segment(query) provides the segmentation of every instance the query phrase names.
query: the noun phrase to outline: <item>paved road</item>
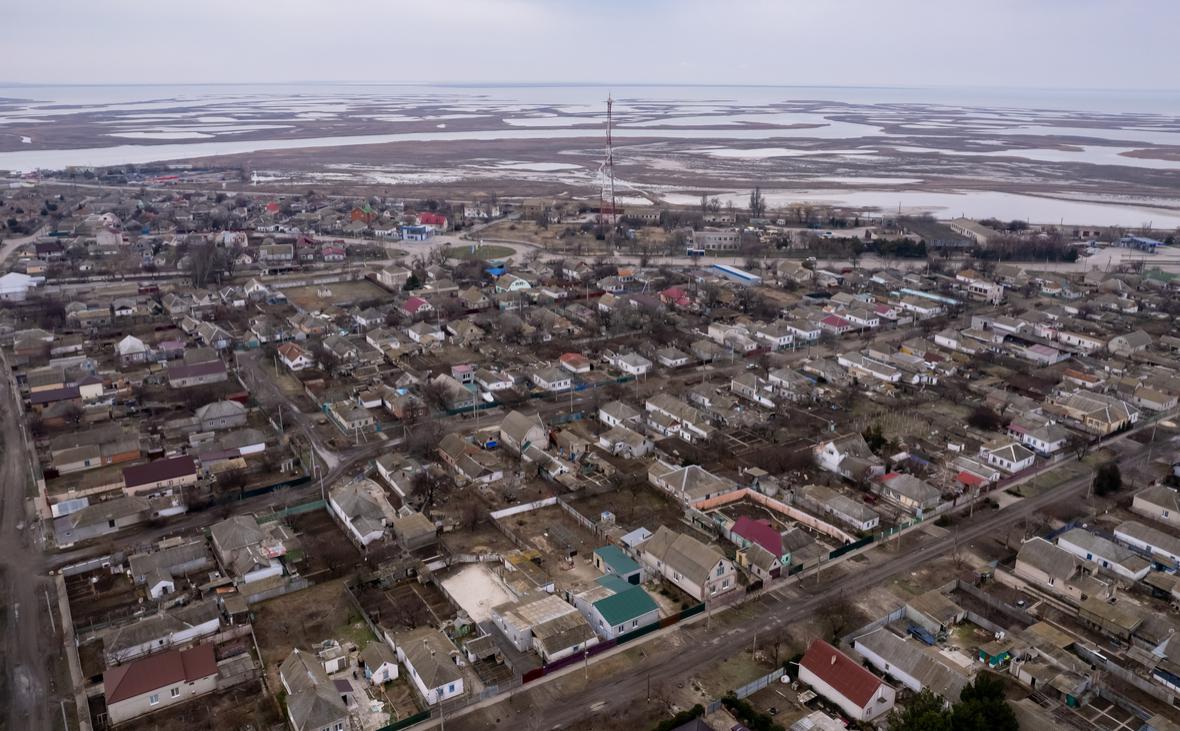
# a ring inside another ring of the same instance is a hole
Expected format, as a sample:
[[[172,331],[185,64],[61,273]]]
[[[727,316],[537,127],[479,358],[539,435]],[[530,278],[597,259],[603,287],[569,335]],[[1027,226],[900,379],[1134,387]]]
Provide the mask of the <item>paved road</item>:
[[[60,727],[60,715],[51,715],[52,692],[47,659],[56,656],[57,638],[46,619],[47,612],[43,555],[33,539],[34,531],[27,489],[30,481],[18,406],[14,396],[6,362],[0,353],[0,365],[4,373],[0,387],[0,412],[2,435],[0,461],[0,605],[4,614],[0,624],[0,656],[3,666],[3,685],[0,690],[0,718],[8,729],[46,729]]]
[[[578,684],[564,692],[556,683],[540,681],[512,694],[469,707],[446,719],[451,729],[478,729],[486,727],[488,712],[478,712],[495,707],[494,715],[504,719],[517,718],[529,728],[558,729],[598,714],[605,719],[613,714],[624,715],[628,706],[644,700],[649,676],[663,681],[679,679],[697,669],[722,661],[733,653],[733,648],[752,643],[757,635],[812,617],[842,597],[854,596],[897,575],[914,570],[929,561],[951,553],[955,547],[991,535],[1001,534],[1005,528],[1055,503],[1078,498],[1085,493],[1091,479],[1088,473],[1037,496],[1016,502],[1001,510],[980,513],[941,537],[923,540],[915,547],[909,537],[905,551],[850,575],[839,575],[812,585],[810,579],[772,590],[744,605],[757,611],[757,619],[746,620],[724,615],[712,621],[719,626],[707,631],[699,617],[668,630],[684,634],[685,642],[671,643],[658,639],[644,644],[645,654],[625,670],[587,689]],[[1124,442],[1123,468],[1139,465],[1146,460],[1145,450],[1131,442]],[[806,582],[806,595],[800,598],[792,594]],[[873,550],[890,551],[889,546],[879,546]],[[564,674],[582,671],[576,666]]]

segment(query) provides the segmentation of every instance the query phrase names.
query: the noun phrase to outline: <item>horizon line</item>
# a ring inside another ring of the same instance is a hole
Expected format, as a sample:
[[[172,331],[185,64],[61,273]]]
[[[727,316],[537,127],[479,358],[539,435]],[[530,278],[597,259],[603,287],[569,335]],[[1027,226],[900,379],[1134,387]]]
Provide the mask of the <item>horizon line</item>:
[[[0,88],[53,87],[127,87],[288,86],[299,85],[406,86],[473,88],[614,87],[621,88],[634,87],[643,88],[660,87],[683,88],[772,88],[795,89],[869,89],[924,90],[968,89],[1014,91],[1096,92],[1137,93],[1151,92],[1166,93],[1179,93],[1180,88],[1140,87],[1029,86],[984,84],[896,84],[814,83],[798,83],[776,82],[750,83],[633,81],[489,81],[455,80],[412,81],[390,80],[324,79],[319,80],[243,81],[187,81],[181,82],[155,81],[51,82],[0,80]]]

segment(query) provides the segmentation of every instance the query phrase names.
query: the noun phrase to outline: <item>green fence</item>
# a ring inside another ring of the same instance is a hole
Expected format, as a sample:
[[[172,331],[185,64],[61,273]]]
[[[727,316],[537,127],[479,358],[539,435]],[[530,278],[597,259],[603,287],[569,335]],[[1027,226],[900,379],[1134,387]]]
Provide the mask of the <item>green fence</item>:
[[[616,644],[623,644],[660,629],[661,625],[658,621],[631,631],[621,634],[616,637]]]
[[[412,716],[407,717],[378,729],[378,731],[396,731],[407,728],[423,721],[428,720],[431,716],[431,712],[428,709]]]
[[[871,535],[859,540],[837,548],[830,552],[829,556],[829,560],[834,559],[849,552],[860,548],[872,543],[874,539]]]
[[[326,508],[328,503],[321,499],[310,502],[288,507],[270,514],[257,517],[258,522],[269,522],[293,515],[296,515]]]

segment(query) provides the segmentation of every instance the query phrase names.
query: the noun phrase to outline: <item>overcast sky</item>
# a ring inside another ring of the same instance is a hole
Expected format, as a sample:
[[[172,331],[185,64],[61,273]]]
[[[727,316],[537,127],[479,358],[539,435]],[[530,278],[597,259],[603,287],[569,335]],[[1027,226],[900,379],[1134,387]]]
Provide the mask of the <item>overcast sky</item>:
[[[1166,89],[1178,87],[1175,33],[1180,26],[1180,0],[663,0],[201,0],[193,3],[151,0],[3,0],[4,58],[0,80],[31,83],[112,83],[340,81],[412,81],[797,84],[802,85],[933,85]]]

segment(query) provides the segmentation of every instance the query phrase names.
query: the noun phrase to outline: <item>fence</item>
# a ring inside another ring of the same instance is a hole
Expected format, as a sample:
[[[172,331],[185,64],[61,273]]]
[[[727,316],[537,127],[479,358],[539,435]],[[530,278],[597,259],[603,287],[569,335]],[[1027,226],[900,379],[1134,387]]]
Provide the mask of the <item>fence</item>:
[[[1027,627],[1039,621],[1026,611],[999,600],[967,582],[958,579],[956,589],[983,603],[991,609],[995,610],[1020,623]]]
[[[1141,676],[1128,669],[1123,667],[1096,653],[1082,643],[1077,643],[1074,647],[1076,654],[1083,659],[1109,675],[1171,706],[1175,704],[1176,694],[1161,684],[1150,679]]]
[[[428,720],[431,716],[431,710],[426,710],[414,715],[402,719],[380,728],[378,731],[396,731],[407,728],[423,721]]]
[[[557,504],[558,500],[557,497],[551,497],[529,503],[512,506],[490,513],[490,517],[494,520],[499,520],[503,518]]]
[[[780,667],[770,673],[734,690],[733,693],[739,699],[745,698],[757,692],[778,681],[785,673],[785,669]]]
[[[570,504],[563,500],[558,499],[557,504],[578,523],[597,535],[598,534],[597,523],[579,512]]]
[[[601,642],[589,648],[583,653],[578,653],[535,669],[525,673],[521,679],[522,684],[526,684],[559,670],[620,646],[656,631],[673,625],[705,611],[705,604],[701,603],[661,619],[658,623],[653,623],[622,634],[613,639]]]
[[[324,500],[321,499],[309,502],[287,507],[266,515],[260,516],[257,519],[259,523],[272,522],[292,515],[296,515],[327,508],[327,504]]]

